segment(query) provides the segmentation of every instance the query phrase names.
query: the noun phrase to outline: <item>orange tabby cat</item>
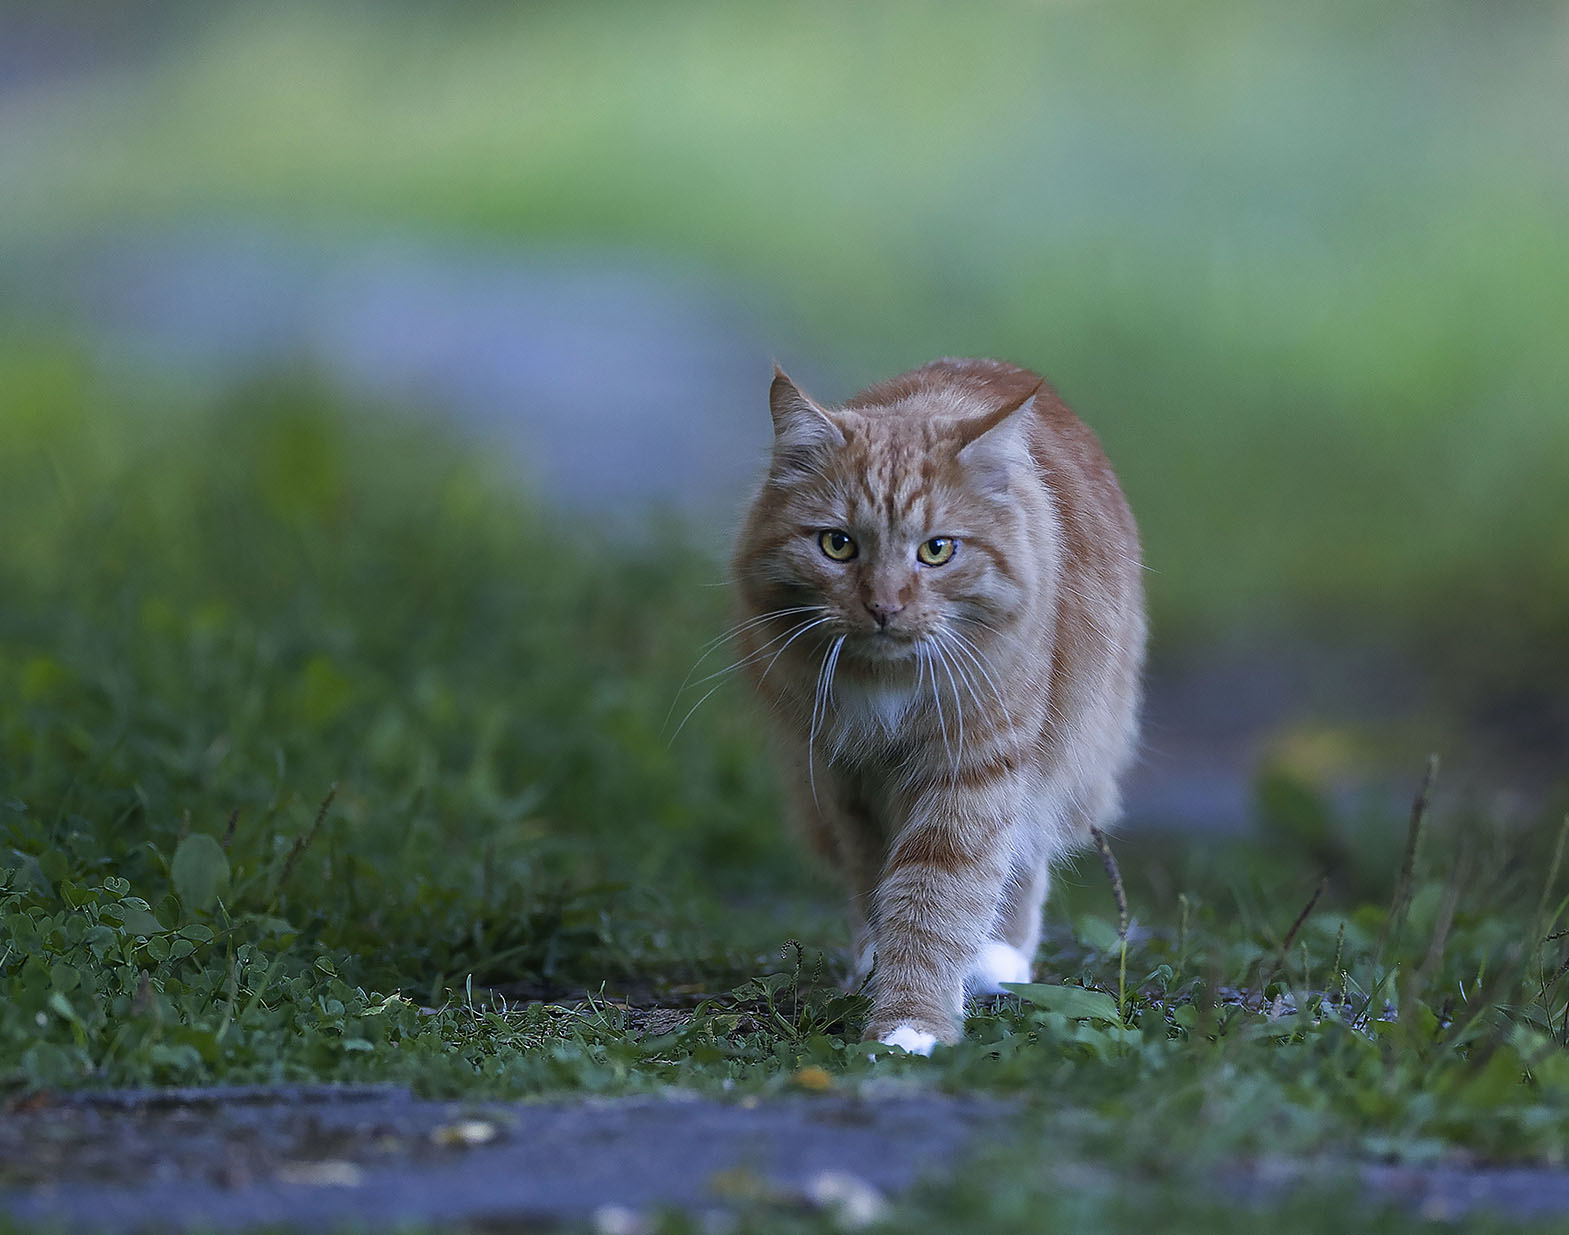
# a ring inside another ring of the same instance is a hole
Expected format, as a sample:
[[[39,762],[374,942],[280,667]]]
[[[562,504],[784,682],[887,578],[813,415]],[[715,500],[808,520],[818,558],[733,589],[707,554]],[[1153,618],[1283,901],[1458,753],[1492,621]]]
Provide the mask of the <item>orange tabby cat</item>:
[[[1051,864],[1118,813],[1118,778],[1134,750],[1146,630],[1137,526],[1096,439],[1036,373],[992,360],[944,359],[870,387],[838,408],[815,404],[776,368],[770,396],[775,435],[770,469],[751,507],[734,556],[744,662],[774,715],[793,781],[795,805],[811,840],[848,881],[858,967],[872,973],[872,1014],[864,1036],[923,1053],[960,1037],[965,994],[1029,979]]]

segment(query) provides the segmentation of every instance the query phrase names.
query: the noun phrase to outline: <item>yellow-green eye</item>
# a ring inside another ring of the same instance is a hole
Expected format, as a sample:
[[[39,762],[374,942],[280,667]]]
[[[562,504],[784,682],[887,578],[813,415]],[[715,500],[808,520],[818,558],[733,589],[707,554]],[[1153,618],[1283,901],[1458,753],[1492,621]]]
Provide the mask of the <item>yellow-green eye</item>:
[[[819,533],[818,542],[823,553],[832,560],[842,562],[852,560],[857,555],[857,546],[854,540],[844,531],[837,529],[830,529]]]
[[[921,544],[917,551],[918,559],[924,564],[930,566],[940,566],[951,560],[956,548],[956,541],[948,537],[935,537]]]

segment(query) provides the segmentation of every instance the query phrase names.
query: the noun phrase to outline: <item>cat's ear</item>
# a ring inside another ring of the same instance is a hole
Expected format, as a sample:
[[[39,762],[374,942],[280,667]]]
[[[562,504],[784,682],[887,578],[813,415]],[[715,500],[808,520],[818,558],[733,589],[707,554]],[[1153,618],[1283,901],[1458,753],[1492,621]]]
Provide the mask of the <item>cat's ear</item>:
[[[776,470],[797,470],[809,468],[819,455],[845,445],[845,435],[824,410],[807,397],[776,363],[770,391],[770,407],[775,433],[773,453]]]
[[[985,435],[1011,421],[1017,424],[1027,421],[1031,404],[1044,385],[1042,381],[1025,393],[1009,401],[998,409],[960,420],[956,426],[956,435],[961,452],[977,442]]]
[[[958,421],[954,430],[958,445],[957,457],[979,484],[997,490],[1006,489],[1012,465],[1028,456],[1028,448],[1025,436],[1043,382],[996,409]]]

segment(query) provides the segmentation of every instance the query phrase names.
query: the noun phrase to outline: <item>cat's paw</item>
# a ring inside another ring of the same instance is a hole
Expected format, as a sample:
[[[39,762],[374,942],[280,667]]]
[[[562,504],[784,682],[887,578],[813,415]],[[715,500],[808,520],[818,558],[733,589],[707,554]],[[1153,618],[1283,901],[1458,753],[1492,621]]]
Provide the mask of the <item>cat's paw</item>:
[[[984,945],[968,976],[966,986],[972,994],[1004,994],[1002,983],[1028,983],[1032,972],[1030,961],[1018,948],[997,940],[988,940]]]
[[[890,1031],[880,1036],[879,1040],[886,1045],[891,1045],[900,1047],[910,1054],[930,1056],[938,1040],[935,1034],[918,1029],[908,1024],[900,1024]]]

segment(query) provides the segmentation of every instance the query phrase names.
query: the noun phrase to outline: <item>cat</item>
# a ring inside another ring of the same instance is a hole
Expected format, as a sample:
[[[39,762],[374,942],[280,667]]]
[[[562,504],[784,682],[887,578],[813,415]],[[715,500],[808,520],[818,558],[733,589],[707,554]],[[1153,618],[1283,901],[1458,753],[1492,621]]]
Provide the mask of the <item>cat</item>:
[[[856,973],[870,976],[871,1014],[863,1037],[922,1054],[960,1039],[965,996],[1030,980],[1051,866],[1120,813],[1118,782],[1135,749],[1146,633],[1140,542],[1133,515],[1094,434],[1036,373],[997,360],[944,358],[874,385],[837,407],[816,404],[776,366],[769,397],[775,435],[768,469],[744,520],[732,559],[741,661],[773,716],[796,814],[811,844],[848,882]]]

